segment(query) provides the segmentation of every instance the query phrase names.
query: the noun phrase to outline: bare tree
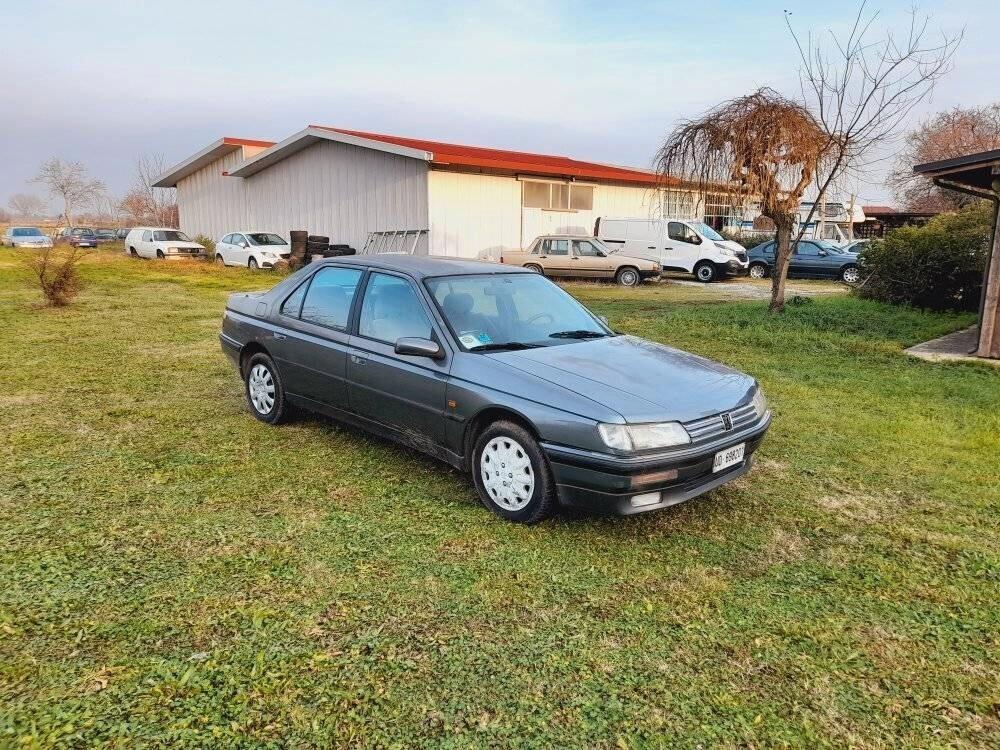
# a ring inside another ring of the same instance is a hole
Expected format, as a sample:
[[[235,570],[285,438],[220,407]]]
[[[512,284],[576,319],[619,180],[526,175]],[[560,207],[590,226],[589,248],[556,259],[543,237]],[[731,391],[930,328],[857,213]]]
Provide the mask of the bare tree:
[[[152,185],[166,169],[166,163],[162,154],[138,156],[135,163],[135,174],[132,187],[129,192],[131,211],[142,211],[142,215],[157,225],[174,226],[176,222],[176,190],[172,188],[157,188]]]
[[[759,204],[761,214],[774,222],[778,247],[773,275],[771,311],[780,311],[784,305],[784,290],[791,250],[791,236],[802,195],[815,178],[817,167],[823,161],[829,140],[811,113],[803,106],[769,89],[762,89],[750,95],[726,101],[697,119],[683,122],[669,135],[657,154],[656,167],[664,182],[678,178],[693,185],[700,193],[724,196],[732,205],[741,207],[751,202]]]
[[[44,184],[48,188],[50,195],[63,200],[63,215],[68,226],[73,226],[75,213],[81,207],[93,204],[104,193],[104,184],[99,180],[90,179],[86,168],[81,162],[64,162],[58,158],[54,157],[43,164],[33,182]]]
[[[930,180],[913,172],[914,165],[1000,148],[1000,102],[990,105],[965,109],[957,107],[937,114],[906,135],[903,146],[896,158],[887,183],[893,188],[900,203],[911,210],[922,211],[956,210],[978,199],[963,193],[939,188]]]
[[[866,12],[866,3],[862,2],[849,31],[839,35],[831,30],[819,36],[811,32],[803,39],[791,28],[790,13],[786,12],[786,23],[801,56],[800,82],[802,95],[826,135],[825,159],[817,170],[816,188],[820,197],[826,195],[831,186],[848,179],[862,179],[884,156],[883,151],[898,137],[899,131],[916,106],[929,95],[938,81],[949,72],[962,35],[931,34],[928,19],[912,11],[908,25],[901,35],[888,30],[881,38],[874,38],[873,27],[880,14]],[[799,232],[799,239],[811,221],[820,202],[815,200]]]
[[[23,194],[19,193],[10,197],[8,205],[14,215],[20,218],[32,218],[41,216],[48,209],[48,205],[47,201],[39,196],[31,194]]]

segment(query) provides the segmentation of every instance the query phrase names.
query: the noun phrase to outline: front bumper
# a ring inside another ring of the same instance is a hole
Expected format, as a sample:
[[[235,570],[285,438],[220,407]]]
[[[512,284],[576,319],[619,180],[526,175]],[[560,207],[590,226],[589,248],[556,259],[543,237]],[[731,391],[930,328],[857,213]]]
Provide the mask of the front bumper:
[[[748,472],[753,465],[753,454],[761,443],[770,425],[771,417],[769,412],[763,420],[746,429],[707,444],[655,455],[622,457],[587,451],[546,443],[542,447],[548,458],[556,484],[558,497],[562,505],[602,514],[627,515],[660,509],[684,502],[711,490]],[[746,443],[743,463],[713,474],[712,467],[715,454],[740,443]],[[634,496],[659,492],[660,501],[636,507],[630,502]]]
[[[740,276],[748,274],[749,262],[742,262],[735,259],[730,261],[715,264],[718,275],[723,277],[734,276]]]

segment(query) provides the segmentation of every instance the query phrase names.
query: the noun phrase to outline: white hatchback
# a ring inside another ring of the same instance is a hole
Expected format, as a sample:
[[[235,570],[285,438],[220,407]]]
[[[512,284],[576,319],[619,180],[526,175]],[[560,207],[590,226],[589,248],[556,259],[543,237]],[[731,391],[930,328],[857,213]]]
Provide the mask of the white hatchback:
[[[124,242],[124,252],[136,257],[153,258],[168,258],[172,259],[190,257],[202,257],[205,252],[204,246],[192,241],[186,234],[176,229],[149,227],[138,227],[129,231]]]
[[[216,262],[226,265],[244,266],[252,269],[271,268],[280,260],[288,260],[291,253],[291,247],[282,237],[274,233],[262,232],[249,232],[243,231],[225,235],[216,245]]]

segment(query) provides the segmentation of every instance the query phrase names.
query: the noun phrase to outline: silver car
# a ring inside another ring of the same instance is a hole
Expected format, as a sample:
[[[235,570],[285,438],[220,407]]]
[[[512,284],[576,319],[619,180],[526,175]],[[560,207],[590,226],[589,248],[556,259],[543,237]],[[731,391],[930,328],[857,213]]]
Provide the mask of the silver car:
[[[9,227],[6,231],[3,237],[3,245],[12,247],[33,248],[49,248],[53,246],[52,240],[47,236],[37,227]]]

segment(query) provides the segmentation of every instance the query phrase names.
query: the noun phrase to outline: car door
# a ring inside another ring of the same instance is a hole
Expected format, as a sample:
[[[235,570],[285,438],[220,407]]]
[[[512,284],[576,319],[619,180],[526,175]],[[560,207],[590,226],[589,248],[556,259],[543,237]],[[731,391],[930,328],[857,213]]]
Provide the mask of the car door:
[[[330,413],[347,410],[346,368],[350,338],[349,327],[356,294],[364,273],[362,269],[337,265],[322,267],[280,303],[277,319],[283,327],[267,345],[276,360],[288,393],[308,399],[312,407]]]
[[[369,274],[357,316],[356,335],[352,336],[348,368],[348,397],[351,410],[357,414],[400,433],[408,443],[422,448],[429,441],[440,446],[445,443],[446,394],[450,357],[446,341],[434,324],[425,299],[412,280],[402,275],[380,271]],[[396,354],[395,343],[404,336],[436,340],[444,349],[447,355],[440,359]]]
[[[231,237],[231,256],[235,265],[247,266],[251,253],[248,240],[243,234],[237,233],[233,233]]]
[[[216,249],[216,253],[222,256],[223,262],[228,265],[233,262],[230,258],[231,249],[231,243],[232,235],[230,234],[223,237],[217,244]]]
[[[601,251],[589,240],[571,240],[571,248],[572,252],[571,261],[575,270],[575,275],[587,278],[608,278],[614,276],[614,267],[605,254]]]
[[[801,241],[797,246],[793,255],[790,270],[794,270],[796,275],[807,277],[821,277],[825,275],[824,264],[825,257],[821,255],[821,247],[815,243],[810,241]]]
[[[138,254],[144,257],[151,258],[155,257],[155,251],[153,243],[153,232],[150,230],[143,230],[140,238],[139,245],[137,249]]]
[[[701,256],[701,240],[695,231],[682,222],[670,221],[667,225],[667,231],[664,243],[664,254],[663,265],[676,269],[691,272]]]
[[[548,238],[543,240],[540,249],[539,259],[546,275],[553,276],[569,276],[574,273],[571,265],[569,239]]]

